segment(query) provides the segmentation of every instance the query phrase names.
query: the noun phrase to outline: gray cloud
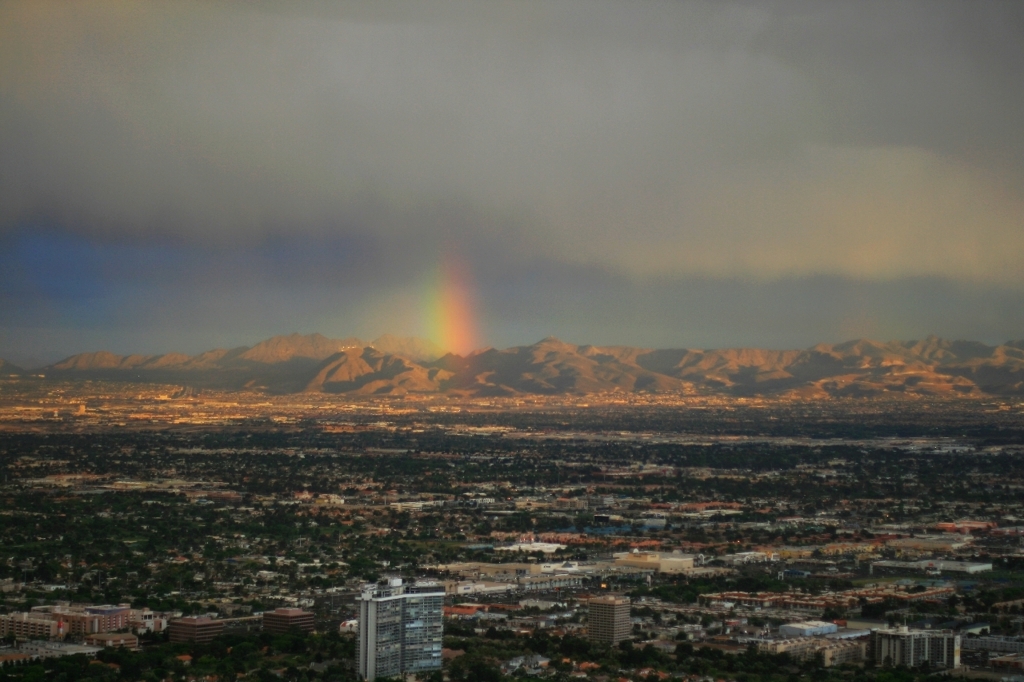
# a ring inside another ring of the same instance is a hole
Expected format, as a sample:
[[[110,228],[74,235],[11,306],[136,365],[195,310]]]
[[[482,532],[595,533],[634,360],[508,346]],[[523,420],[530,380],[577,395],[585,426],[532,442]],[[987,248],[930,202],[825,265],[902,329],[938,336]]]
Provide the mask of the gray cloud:
[[[377,240],[438,239],[437,225],[418,225],[419,212],[452,203],[483,217],[454,238],[499,238],[573,262],[600,264],[636,275],[692,273],[767,276],[832,272],[867,277],[946,274],[972,279],[1018,280],[1024,255],[1021,119],[1024,91],[1014,85],[1024,63],[1019,3],[814,3],[746,4],[521,3],[484,7],[456,4],[230,5],[175,3],[133,5],[6,3],[0,37],[0,112],[4,125],[0,182],[3,222],[9,226],[42,217],[87,233],[161,234],[208,240],[256,239],[291,232],[372,233]],[[383,205],[392,221],[367,211]]]
[[[357,291],[366,304],[345,309],[357,324],[401,326],[430,268],[455,247],[480,276],[481,295],[516,311],[515,293],[549,310],[538,318],[557,322],[560,303],[530,300],[522,280],[497,274],[557,270],[619,283],[606,300],[633,300],[633,310],[654,311],[695,291],[714,302],[703,281],[743,290],[737,282],[813,283],[821,276],[891,292],[941,280],[954,290],[1009,292],[1024,289],[1024,107],[1024,6],[1017,2],[787,2],[727,3],[531,2],[387,2],[197,3],[8,2],[0,6],[0,233],[10,242],[43,227],[102,250],[129,243],[185,254],[178,270],[166,264],[136,278],[106,263],[102,300],[154,294],[166,309],[189,309],[176,301],[175,277],[186,276],[241,310],[246,286],[272,297],[298,286],[330,296]],[[0,304],[8,319],[32,317],[28,301],[56,300],[9,274]],[[513,340],[516,312],[491,322],[499,337]],[[956,319],[975,319],[948,306],[936,306]]]

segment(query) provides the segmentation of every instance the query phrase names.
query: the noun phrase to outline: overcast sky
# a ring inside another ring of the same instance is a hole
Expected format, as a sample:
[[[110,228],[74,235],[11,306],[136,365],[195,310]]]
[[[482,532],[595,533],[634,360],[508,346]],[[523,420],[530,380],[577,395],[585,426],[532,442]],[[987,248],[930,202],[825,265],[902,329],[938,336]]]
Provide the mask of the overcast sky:
[[[757,346],[796,347],[857,337],[912,339],[931,334],[998,342],[1024,335],[1024,2],[982,2],[528,2],[49,3],[37,1],[0,3],[0,357],[42,361],[79,351],[195,352],[296,331],[333,335],[426,334],[425,301],[439,262],[457,260],[471,281],[481,342],[497,346],[534,342],[549,333],[578,343],[620,343],[665,347]]]

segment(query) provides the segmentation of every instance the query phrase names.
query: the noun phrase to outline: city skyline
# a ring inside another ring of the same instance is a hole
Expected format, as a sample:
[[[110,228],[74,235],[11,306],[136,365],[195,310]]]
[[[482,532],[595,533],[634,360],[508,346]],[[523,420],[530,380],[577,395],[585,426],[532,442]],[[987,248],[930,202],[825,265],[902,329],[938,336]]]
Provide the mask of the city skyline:
[[[941,678],[1009,679],[1024,671],[1024,1],[1016,0],[245,0],[5,0],[0,13],[0,682],[934,682]]]

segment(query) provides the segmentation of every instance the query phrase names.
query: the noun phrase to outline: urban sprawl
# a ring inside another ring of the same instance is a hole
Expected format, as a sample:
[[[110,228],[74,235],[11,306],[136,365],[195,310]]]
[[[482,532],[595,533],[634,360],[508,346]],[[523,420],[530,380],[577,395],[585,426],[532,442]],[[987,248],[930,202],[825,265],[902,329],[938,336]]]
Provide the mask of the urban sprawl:
[[[185,391],[148,394],[113,384],[39,389],[31,396],[0,393],[0,680],[195,682],[407,679],[498,682],[518,678],[625,680],[843,680],[892,682],[952,676],[999,680],[1024,675],[1024,408],[1013,400],[776,402],[738,399],[550,399],[475,401],[396,399],[299,403],[253,396],[211,396]]]

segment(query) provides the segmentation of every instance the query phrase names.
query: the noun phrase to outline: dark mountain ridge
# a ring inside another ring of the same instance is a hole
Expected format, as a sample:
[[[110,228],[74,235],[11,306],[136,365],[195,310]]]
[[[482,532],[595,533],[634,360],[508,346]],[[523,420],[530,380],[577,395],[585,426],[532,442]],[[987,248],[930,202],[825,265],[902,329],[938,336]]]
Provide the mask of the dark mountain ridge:
[[[41,370],[49,377],[67,379],[81,378],[177,384],[220,389],[253,389],[276,393],[398,394],[413,393],[443,393],[459,396],[545,395],[620,392],[655,392],[802,397],[905,395],[1024,395],[1024,340],[991,347],[974,341],[951,341],[932,336],[920,341],[879,342],[861,339],[837,344],[820,344],[804,350],[771,350],[752,348],[708,349],[652,349],[622,346],[573,345],[551,337],[531,345],[502,349],[487,348],[464,356],[443,355],[427,341],[386,336],[369,343],[353,338],[335,340],[319,335],[291,335],[271,338],[252,347],[213,350],[194,356],[180,354],[120,356],[105,352],[78,354]]]
[[[0,357],[0,377],[11,376],[18,376],[24,374],[25,370],[18,366]]]

